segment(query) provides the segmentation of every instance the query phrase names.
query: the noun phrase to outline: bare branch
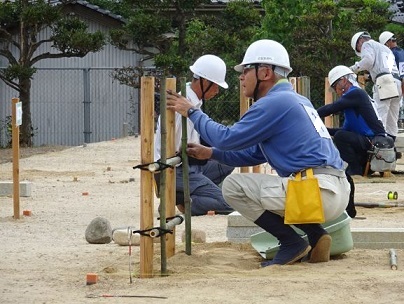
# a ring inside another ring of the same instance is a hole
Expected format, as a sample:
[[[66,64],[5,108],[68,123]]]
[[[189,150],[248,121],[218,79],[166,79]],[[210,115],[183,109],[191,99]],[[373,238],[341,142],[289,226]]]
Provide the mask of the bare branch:
[[[15,58],[11,52],[11,51],[3,49],[4,50],[0,50],[0,56],[2,56],[6,58],[9,62],[11,64],[18,64],[18,62],[16,58]]]
[[[64,58],[79,57],[83,57],[83,56],[75,54],[69,53],[54,53],[46,52],[48,53],[43,53],[33,58],[32,59],[29,63],[30,66],[43,59],[47,59]]]
[[[3,80],[6,84],[7,85],[14,89],[15,90],[19,92],[21,91],[19,87],[19,84],[13,81],[8,80],[3,77],[1,73],[0,74],[0,79]]]
[[[28,54],[28,58],[31,58],[36,50],[43,44],[46,43],[54,41],[51,39],[45,39],[34,43],[31,43],[30,48]]]

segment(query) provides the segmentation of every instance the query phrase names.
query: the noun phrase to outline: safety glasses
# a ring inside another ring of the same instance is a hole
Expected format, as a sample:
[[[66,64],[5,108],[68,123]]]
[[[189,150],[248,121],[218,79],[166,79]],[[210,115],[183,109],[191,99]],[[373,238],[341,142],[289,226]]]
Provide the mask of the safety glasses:
[[[243,66],[242,74],[244,74],[244,75],[248,73],[248,71],[257,67],[259,68],[261,67],[265,67],[269,68],[273,66],[265,64],[259,64],[255,63],[257,64],[247,64]]]
[[[336,91],[338,83],[344,78],[341,78],[339,79],[332,84],[331,87],[334,91],[335,93]]]

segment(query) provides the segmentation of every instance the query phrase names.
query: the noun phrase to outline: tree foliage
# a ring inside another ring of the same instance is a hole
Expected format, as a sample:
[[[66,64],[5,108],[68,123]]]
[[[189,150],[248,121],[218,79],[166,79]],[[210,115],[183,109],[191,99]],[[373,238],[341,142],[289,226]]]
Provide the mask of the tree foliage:
[[[357,59],[350,45],[351,37],[358,31],[365,30],[369,32],[376,41],[389,21],[388,3],[380,0],[343,0],[337,2],[330,0],[291,1],[271,0],[263,0],[266,13],[263,23],[263,29],[261,35],[274,39],[284,44],[289,53],[291,64],[294,70],[290,76],[309,76],[311,80],[312,101],[322,105],[324,96],[324,80],[330,69],[337,65],[352,65]],[[282,10],[286,5],[287,11]]]
[[[204,0],[184,0],[180,1],[172,0],[157,1],[129,0],[134,7],[128,17],[127,24],[121,29],[111,31],[112,43],[119,48],[129,50],[152,57],[157,67],[168,70],[169,74],[182,75],[187,72],[190,61],[204,53],[226,54],[233,53],[236,48],[240,53],[240,43],[244,46],[254,37],[260,23],[260,14],[252,8],[252,4],[248,1],[239,1],[229,2],[223,11],[215,15],[209,15],[197,12],[197,8],[201,8],[205,4],[211,2]],[[251,32],[251,26],[256,27]]]
[[[41,60],[46,59],[69,57],[82,57],[91,52],[98,52],[105,43],[104,35],[100,32],[90,33],[87,29],[87,25],[76,17],[68,14],[63,11],[72,1],[61,1],[58,5],[54,5],[49,2],[42,0],[33,1],[25,0],[17,0],[13,2],[0,2],[0,56],[7,60],[8,66],[0,72],[0,79],[12,88],[19,92],[23,110],[20,142],[24,146],[32,146],[32,126],[30,106],[30,98],[31,80],[36,71],[34,64]],[[52,51],[39,52],[41,45],[50,45]],[[44,38],[45,29],[50,29],[50,35]]]

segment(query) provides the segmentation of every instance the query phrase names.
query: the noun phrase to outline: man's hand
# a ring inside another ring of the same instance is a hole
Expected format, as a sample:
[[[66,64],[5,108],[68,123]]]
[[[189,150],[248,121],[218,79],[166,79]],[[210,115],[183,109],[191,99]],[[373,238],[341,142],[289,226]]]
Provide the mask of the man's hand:
[[[358,73],[359,69],[360,69],[357,63],[355,63],[355,64],[349,67],[354,73]]]
[[[188,110],[194,106],[184,97],[177,93],[170,90],[167,90],[167,97],[166,95],[167,101],[167,109],[175,111],[185,117],[188,117]]]
[[[209,159],[211,158],[212,154],[212,148],[204,146],[199,144],[193,143],[188,143],[186,151],[188,155],[194,158],[202,160]]]

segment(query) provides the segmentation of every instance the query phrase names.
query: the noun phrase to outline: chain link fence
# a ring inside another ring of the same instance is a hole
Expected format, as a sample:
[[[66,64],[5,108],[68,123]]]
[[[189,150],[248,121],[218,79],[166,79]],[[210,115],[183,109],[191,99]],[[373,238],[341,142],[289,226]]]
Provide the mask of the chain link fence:
[[[31,113],[35,146],[46,145],[63,145],[74,146],[86,143],[103,141],[127,135],[139,134],[140,126],[139,90],[130,86],[121,84],[111,76],[115,69],[99,68],[90,69],[48,68],[40,68],[34,76],[31,91]],[[205,102],[203,110],[214,120],[228,126],[233,124],[240,119],[240,85],[237,74],[229,74],[226,80],[230,87],[226,90],[221,88],[219,94],[214,98]],[[0,81],[0,146],[4,147],[10,145],[11,97],[19,96],[17,93]],[[295,79],[304,79],[304,89],[299,92],[310,99],[316,109],[324,104],[324,83],[325,79],[311,79],[307,77],[301,77]],[[158,101],[159,95],[156,88],[155,103],[155,110],[158,110],[159,105]],[[400,121],[404,119],[403,108],[401,108]],[[340,115],[339,121],[342,122],[344,116]],[[368,83],[365,88],[369,90]]]
[[[48,145],[60,145],[75,146],[87,143],[103,141],[121,137],[127,135],[139,133],[139,90],[119,83],[111,75],[114,69],[102,68],[88,68],[84,69],[70,68],[39,68],[32,78],[31,95],[31,113],[33,132],[33,142],[35,146]],[[3,148],[11,143],[9,127],[11,111],[11,97],[18,97],[18,93],[0,81],[0,144]]]

